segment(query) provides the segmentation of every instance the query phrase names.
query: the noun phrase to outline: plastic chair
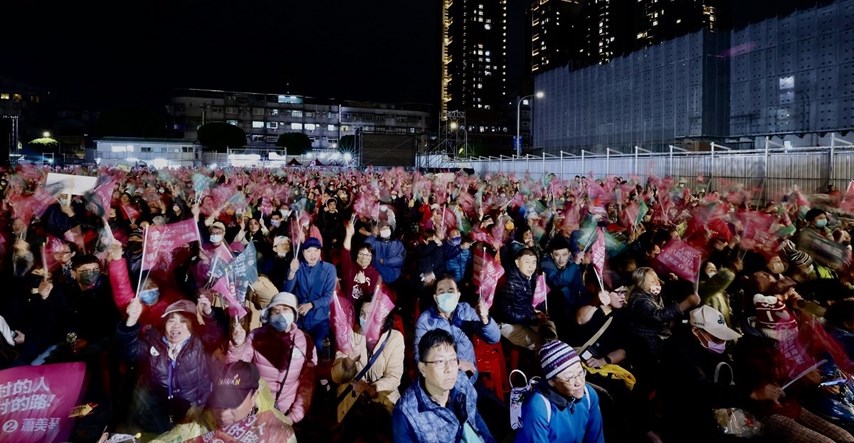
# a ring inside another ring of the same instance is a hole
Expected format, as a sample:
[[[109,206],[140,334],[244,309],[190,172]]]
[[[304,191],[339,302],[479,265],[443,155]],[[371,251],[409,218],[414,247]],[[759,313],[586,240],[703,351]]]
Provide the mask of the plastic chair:
[[[472,340],[479,376],[483,382],[484,386],[494,391],[496,395],[500,400],[504,401],[505,395],[510,389],[508,381],[506,364],[503,350],[500,341],[494,344],[489,344],[475,335]]]

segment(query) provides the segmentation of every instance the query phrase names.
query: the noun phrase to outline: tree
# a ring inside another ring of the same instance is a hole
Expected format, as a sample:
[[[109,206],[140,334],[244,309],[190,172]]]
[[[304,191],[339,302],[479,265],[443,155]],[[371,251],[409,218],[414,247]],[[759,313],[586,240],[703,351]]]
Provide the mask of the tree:
[[[285,133],[280,135],[276,143],[276,146],[285,147],[289,155],[301,155],[306,153],[311,147],[311,139],[306,135],[302,133]]]
[[[56,140],[50,137],[41,137],[30,141],[29,144],[30,148],[32,148],[40,152],[49,152],[57,150],[60,148],[60,143]]]
[[[234,148],[243,147],[246,143],[246,134],[241,128],[224,122],[212,122],[201,126],[198,131],[198,140],[200,144],[217,152],[226,152],[229,147]]]

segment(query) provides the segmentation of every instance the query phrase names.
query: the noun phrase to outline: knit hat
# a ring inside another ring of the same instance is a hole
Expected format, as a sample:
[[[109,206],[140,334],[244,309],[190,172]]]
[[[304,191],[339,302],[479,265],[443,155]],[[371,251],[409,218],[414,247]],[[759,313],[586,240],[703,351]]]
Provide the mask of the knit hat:
[[[297,299],[294,294],[286,292],[280,292],[274,296],[265,309],[261,310],[261,320],[266,323],[269,318],[269,311],[273,306],[282,305],[292,308],[296,314],[298,303]]]
[[[756,324],[759,328],[771,330],[788,329],[797,327],[797,322],[795,318],[781,300],[774,296],[766,296],[762,294],[755,294],[753,300],[756,312]]]
[[[540,362],[544,376],[547,380],[551,380],[559,374],[576,363],[580,363],[580,359],[574,349],[568,345],[558,340],[553,340],[543,345],[539,351],[539,356]]]
[[[808,267],[812,265],[812,258],[807,254],[799,250],[795,249],[788,249],[786,253],[787,258],[792,265],[802,267]]]

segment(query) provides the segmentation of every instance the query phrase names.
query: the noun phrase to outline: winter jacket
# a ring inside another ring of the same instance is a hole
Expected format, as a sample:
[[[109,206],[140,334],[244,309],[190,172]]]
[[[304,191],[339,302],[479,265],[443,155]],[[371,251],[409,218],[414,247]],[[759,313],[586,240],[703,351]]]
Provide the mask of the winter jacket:
[[[307,331],[319,324],[329,321],[330,313],[330,305],[335,288],[335,283],[337,279],[335,267],[329,263],[320,261],[314,266],[308,266],[305,262],[301,262],[293,280],[284,280],[284,291],[293,293],[297,297],[299,304],[312,303],[312,308],[300,320],[301,328]]]
[[[395,407],[392,418],[394,443],[433,443],[460,442],[463,434],[463,423],[467,423],[486,443],[491,443],[495,441],[477,410],[477,395],[473,386],[467,377],[458,376],[454,387],[449,394],[448,402],[445,407],[439,405],[432,400],[423,385],[424,381],[420,379],[405,392]]]
[[[382,277],[385,284],[391,284],[399,278],[406,258],[406,251],[402,242],[398,240],[386,240],[375,237],[369,237],[364,241],[374,249],[374,256],[372,264],[376,267]]]
[[[445,265],[445,272],[451,275],[458,284],[466,277],[467,273],[471,266],[472,260],[472,255],[471,248],[467,249],[463,249],[460,245],[453,245],[449,243],[445,243],[443,249]]]
[[[682,313],[676,303],[666,305],[660,296],[654,296],[637,289],[631,294],[628,306],[630,313],[630,322],[629,329],[645,344],[647,352],[657,355],[663,342],[671,336],[670,322],[680,317]]]
[[[556,391],[547,382],[540,382],[528,397],[522,407],[522,427],[515,436],[515,442],[526,443],[555,442],[578,443],[604,443],[603,423],[598,396],[595,390],[588,385],[584,396],[580,399],[568,399]],[[550,411],[545,410],[548,404]]]
[[[554,291],[560,291],[563,300],[561,304],[565,307],[566,315],[574,316],[579,307],[587,302],[586,298],[587,294],[582,281],[582,269],[575,263],[571,261],[562,269],[558,268],[551,256],[547,255],[541,260],[541,269],[545,274],[547,284]]]
[[[534,289],[536,279],[524,276],[514,263],[508,269],[504,277],[504,284],[499,286],[491,312],[496,321],[503,323],[526,325],[531,325],[535,319],[535,313],[532,305]]]
[[[488,324],[484,325],[475,309],[465,302],[459,302],[450,319],[446,319],[441,316],[436,306],[432,306],[421,314],[416,324],[414,348],[416,362],[419,358],[418,351],[418,344],[425,333],[433,329],[443,329],[447,331],[455,338],[457,356],[461,360],[476,363],[476,358],[470,336],[476,334],[488,343],[493,344],[498,342],[501,337],[497,323],[491,318]]]
[[[125,359],[133,365],[138,365],[141,373],[141,380],[138,389],[145,391],[151,404],[144,405],[145,409],[137,410],[137,414],[144,422],[153,421],[160,424],[152,428],[142,425],[150,431],[163,432],[173,423],[182,419],[191,406],[200,406],[205,404],[212,390],[211,373],[211,360],[203,345],[219,341],[220,331],[212,317],[208,317],[209,321],[201,327],[203,336],[192,335],[183,345],[175,361],[169,358],[167,340],[160,329],[150,328],[140,333],[140,322],[129,328],[123,322],[119,322],[116,332],[117,347],[123,352]],[[167,425],[166,429],[162,428],[163,424]],[[149,417],[152,413],[157,417]]]
[[[417,245],[415,249],[418,274],[425,275],[433,273],[437,278],[444,268],[443,261],[443,251],[442,246],[437,245],[435,241],[430,240],[425,243],[420,241]]]
[[[315,370],[317,358],[313,342],[309,336],[294,325],[286,332],[278,332],[267,325],[251,331],[242,346],[236,346],[230,341],[225,363],[230,363],[240,360],[254,363],[258,368],[261,377],[269,385],[278,409],[295,423],[301,421],[307,414],[309,410],[315,382]],[[275,352],[266,351],[268,345],[272,351],[280,350],[283,361],[273,363]],[[287,347],[291,349],[288,354]]]
[[[375,353],[386,339],[388,333],[388,339],[381,353],[361,380],[373,384],[379,396],[374,401],[382,403],[391,415],[395,403],[401,398],[398,390],[404,371],[404,362],[405,346],[403,336],[399,331],[392,329],[381,334],[381,338],[372,351],[371,356]],[[332,381],[338,385],[338,396],[364,367],[371,358],[367,352],[367,343],[363,334],[351,331],[351,344],[360,352],[360,357],[350,372],[344,369],[343,360],[347,355],[338,351],[331,372]],[[358,395],[352,390],[338,405],[337,417],[339,424],[353,405],[357,403]]]

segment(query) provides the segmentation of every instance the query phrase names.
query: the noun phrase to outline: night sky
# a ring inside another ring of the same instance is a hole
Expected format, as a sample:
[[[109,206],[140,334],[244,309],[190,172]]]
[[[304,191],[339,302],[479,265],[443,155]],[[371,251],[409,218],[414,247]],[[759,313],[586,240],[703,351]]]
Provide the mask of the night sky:
[[[305,0],[301,1],[239,0],[26,1],[0,1],[2,50],[0,54],[0,75],[50,90],[59,100],[99,104],[161,102],[171,88],[186,87],[265,92],[287,92],[327,98],[400,102],[437,103],[439,91],[439,0]]]

